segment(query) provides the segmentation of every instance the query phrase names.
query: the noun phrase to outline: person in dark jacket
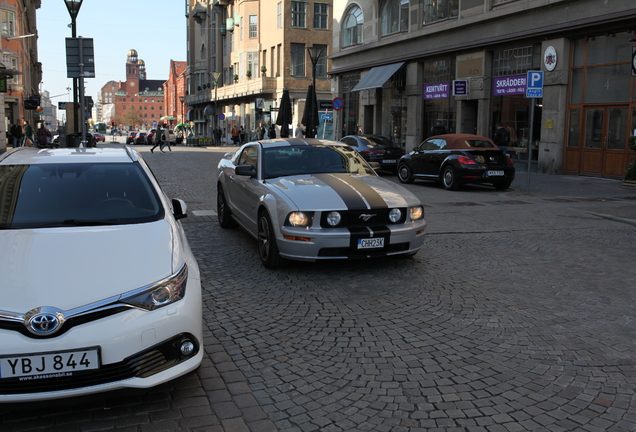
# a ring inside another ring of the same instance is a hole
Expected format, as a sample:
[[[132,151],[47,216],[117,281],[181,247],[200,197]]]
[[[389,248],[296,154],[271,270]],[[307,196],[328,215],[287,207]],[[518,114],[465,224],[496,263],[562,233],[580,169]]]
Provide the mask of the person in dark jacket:
[[[154,144],[152,148],[150,150],[152,154],[157,146],[163,154],[164,152],[162,148],[163,146],[163,131],[160,124],[159,124],[155,132],[154,137]]]
[[[431,132],[431,136],[442,135],[447,133],[445,126],[443,125],[441,121],[437,121],[436,125],[432,127]]]

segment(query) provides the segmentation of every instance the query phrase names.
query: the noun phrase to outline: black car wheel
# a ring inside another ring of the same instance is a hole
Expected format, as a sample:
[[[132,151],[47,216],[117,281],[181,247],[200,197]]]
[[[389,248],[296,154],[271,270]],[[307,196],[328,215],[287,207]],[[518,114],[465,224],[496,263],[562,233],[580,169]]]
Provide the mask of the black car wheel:
[[[222,228],[233,228],[237,226],[237,222],[231,217],[231,213],[224,196],[223,188],[219,184],[217,191],[217,215],[219,223]]]
[[[406,183],[408,184],[413,183],[414,180],[412,172],[409,166],[405,164],[402,164],[398,166],[397,170],[398,178],[401,183]]]
[[[448,190],[452,190],[455,191],[459,189],[460,185],[459,181],[457,177],[455,169],[452,166],[448,165],[443,169],[441,180],[444,188]]]
[[[512,182],[510,181],[504,181],[506,182],[501,182],[495,183],[492,185],[496,188],[495,189],[502,191],[507,190],[510,186]]]
[[[266,211],[262,211],[259,215],[258,220],[258,241],[259,253],[262,263],[266,268],[273,269],[279,266],[282,262],[276,242],[274,229],[272,225],[270,217]]]

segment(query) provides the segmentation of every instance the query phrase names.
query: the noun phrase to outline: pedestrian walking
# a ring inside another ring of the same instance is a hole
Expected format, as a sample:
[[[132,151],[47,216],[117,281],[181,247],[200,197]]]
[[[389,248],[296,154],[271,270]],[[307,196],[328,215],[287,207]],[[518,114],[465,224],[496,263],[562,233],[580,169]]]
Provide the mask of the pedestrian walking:
[[[445,127],[442,123],[441,121],[437,121],[436,125],[432,127],[431,132],[431,136],[433,136],[447,134],[447,131]]]
[[[37,146],[41,148],[45,148],[49,144],[49,140],[51,136],[50,132],[45,128],[44,123],[41,123],[41,127],[37,130],[36,139]]]
[[[241,125],[239,131],[240,143],[241,145],[245,143],[246,143],[246,130],[245,130],[243,125]]]
[[[159,124],[154,134],[154,144],[152,148],[150,149],[151,153],[153,153],[155,148],[159,147],[160,151],[164,154],[162,147],[163,147],[162,143],[163,139],[163,132],[160,124]]]
[[[496,122],[496,129],[493,138],[494,143],[503,150],[507,152],[507,147],[510,141],[510,133],[504,128],[500,122]]]
[[[24,140],[24,142],[23,146],[33,146],[34,144],[33,134],[33,130],[31,126],[28,121],[25,120],[24,123],[25,123],[23,136]]]
[[[257,132],[257,136],[258,140],[263,140],[265,135],[266,130],[265,129],[262,123],[259,123],[259,125],[256,132]]]
[[[19,147],[22,136],[22,128],[19,123],[20,122],[16,122],[11,126],[10,131],[10,133],[12,141],[13,148]]]
[[[238,145],[239,139],[239,131],[235,124],[232,128],[231,130],[231,134],[232,140],[234,145]]]
[[[221,128],[217,125],[215,128],[213,133],[216,147],[217,146],[221,146],[221,142],[222,132]]]
[[[161,147],[160,148],[163,153],[163,149],[167,146],[169,151],[171,152],[171,151],[170,130],[167,128],[163,130],[163,143]]]
[[[275,139],[276,137],[276,129],[275,124],[271,123],[268,129],[268,138],[271,139]]]
[[[300,123],[299,125],[298,123],[294,133],[295,138],[304,138],[305,136],[305,130],[301,127]]]

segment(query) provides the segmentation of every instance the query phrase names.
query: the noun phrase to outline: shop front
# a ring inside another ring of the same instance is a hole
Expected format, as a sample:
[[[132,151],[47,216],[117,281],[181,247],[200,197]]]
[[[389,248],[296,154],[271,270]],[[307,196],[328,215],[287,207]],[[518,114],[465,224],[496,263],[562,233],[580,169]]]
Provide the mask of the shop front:
[[[634,34],[626,32],[615,34],[606,34],[576,39],[571,42],[570,79],[568,106],[568,122],[564,164],[564,173],[621,178],[630,157],[628,145],[628,136],[636,134],[636,92],[635,79],[631,76],[632,50],[633,44],[630,40]]]
[[[451,84],[453,77],[451,73],[455,68],[454,62],[449,59],[441,59],[443,60],[429,61],[424,62],[424,72],[423,76],[424,82],[422,94],[423,94],[423,126],[424,136],[427,137],[433,134],[432,128],[437,125],[442,125],[447,133],[456,133],[456,101],[455,97],[451,97]]]

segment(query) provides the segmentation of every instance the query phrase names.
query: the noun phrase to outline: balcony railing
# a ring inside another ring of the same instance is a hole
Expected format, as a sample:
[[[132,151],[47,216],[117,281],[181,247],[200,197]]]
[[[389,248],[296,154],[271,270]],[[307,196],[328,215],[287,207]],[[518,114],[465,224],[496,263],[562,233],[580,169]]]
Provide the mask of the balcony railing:
[[[222,86],[217,89],[216,96],[218,101],[228,100],[234,98],[251,96],[256,97],[260,94],[274,94],[277,90],[278,82],[278,78],[274,77],[269,77],[262,76],[245,80],[232,84]],[[215,97],[215,89],[206,89],[195,92],[197,93],[186,97],[186,104],[193,105],[213,101]]]

